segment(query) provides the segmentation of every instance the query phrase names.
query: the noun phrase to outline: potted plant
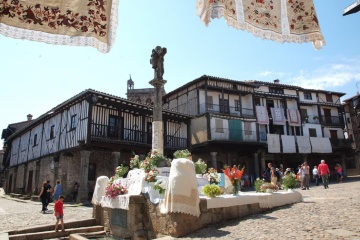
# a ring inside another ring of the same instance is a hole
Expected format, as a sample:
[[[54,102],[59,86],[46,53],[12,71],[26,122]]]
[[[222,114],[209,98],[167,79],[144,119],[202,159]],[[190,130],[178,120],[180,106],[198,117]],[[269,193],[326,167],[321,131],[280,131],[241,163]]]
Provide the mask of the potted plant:
[[[285,175],[282,179],[282,186],[285,190],[292,189],[293,189],[299,185],[300,182],[297,178],[296,180],[296,175],[293,173],[289,172],[289,173]]]
[[[264,185],[265,181],[264,179],[257,178],[254,182],[254,187],[256,192],[261,192],[260,188],[263,183]]]
[[[133,169],[141,167],[139,166],[140,164],[140,160],[138,155],[135,155],[134,157],[130,159],[130,168]]]
[[[221,190],[219,186],[212,184],[206,184],[202,189],[202,193],[206,196],[212,198],[216,197],[220,195],[221,195]]]
[[[127,172],[128,172],[129,168],[128,166],[125,166],[122,164],[116,168],[115,171],[115,176],[119,178],[123,177]]]
[[[149,172],[146,172],[145,177],[145,181],[149,183],[150,185],[154,185],[157,180],[156,177],[158,176],[159,172],[156,168],[152,168]]]
[[[200,157],[197,162],[194,163],[195,169],[196,174],[200,174],[201,175],[205,173],[207,168],[207,165]]]
[[[182,158],[187,158],[191,157],[191,153],[186,149],[184,150],[179,150],[175,151],[173,155],[175,159]]]
[[[209,168],[208,171],[207,177],[210,184],[214,184],[217,185],[219,184],[221,180],[221,176],[220,175],[217,171],[217,170],[213,168]]]

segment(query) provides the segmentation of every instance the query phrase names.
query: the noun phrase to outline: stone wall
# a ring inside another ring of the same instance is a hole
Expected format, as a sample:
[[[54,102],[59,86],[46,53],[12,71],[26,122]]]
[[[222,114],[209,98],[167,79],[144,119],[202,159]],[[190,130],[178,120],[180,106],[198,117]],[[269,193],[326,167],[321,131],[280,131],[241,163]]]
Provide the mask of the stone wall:
[[[108,229],[115,236],[123,238],[129,238],[139,240],[152,239],[168,235],[175,237],[179,237],[184,236],[208,225],[219,223],[225,220],[241,218],[246,216],[263,212],[267,210],[259,207],[259,204],[250,204],[219,208],[207,209],[207,201],[204,199],[200,199],[200,208],[201,214],[199,218],[188,214],[175,213],[161,214],[158,204],[152,204],[146,196],[140,195],[138,196],[130,196],[129,209],[126,214],[126,220],[127,226],[119,226],[111,224],[111,215],[113,211],[112,209],[104,208],[98,205],[93,207],[93,216],[97,221],[101,225]]]

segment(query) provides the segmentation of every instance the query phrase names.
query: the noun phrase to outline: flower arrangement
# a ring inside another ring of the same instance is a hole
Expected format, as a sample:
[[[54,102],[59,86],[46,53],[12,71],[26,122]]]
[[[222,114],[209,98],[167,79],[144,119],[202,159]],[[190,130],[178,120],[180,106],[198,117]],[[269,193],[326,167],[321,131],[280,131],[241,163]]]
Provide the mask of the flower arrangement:
[[[122,177],[128,172],[129,168],[128,166],[125,166],[122,164],[116,168],[115,171],[115,176],[119,177],[118,178]]]
[[[244,172],[245,167],[243,167],[240,171],[234,164],[233,168],[227,167],[227,168],[222,170],[227,177],[228,177],[231,182],[233,186],[233,195],[237,195],[239,190],[239,183]]]
[[[261,192],[260,188],[263,183],[264,185],[265,181],[264,179],[257,178],[254,182],[254,187],[256,192]]]
[[[148,155],[149,161],[152,162],[152,166],[158,167],[160,162],[162,161],[163,157],[163,156],[157,149],[153,149]]]
[[[215,184],[215,185],[219,184],[221,180],[221,176],[220,175],[217,171],[217,170],[213,168],[209,168],[208,171],[208,180],[210,184]]]
[[[282,184],[283,188],[287,190],[288,189],[292,189],[298,186],[300,182],[296,177],[296,175],[295,174],[290,172],[291,173],[286,174],[282,179]]]
[[[207,168],[207,165],[200,157],[197,162],[194,163],[195,169],[196,174],[203,174],[205,173]]]
[[[278,190],[278,186],[271,183],[266,182],[264,183],[260,186],[260,191],[262,192],[266,192],[268,188],[269,189],[273,191],[277,191]]]
[[[152,168],[149,172],[146,173],[145,177],[145,181],[150,182],[156,182],[156,177],[158,176],[159,172],[156,168]]]
[[[140,166],[140,160],[138,155],[135,155],[134,157],[130,159],[130,168],[132,169],[141,167]]]
[[[159,194],[164,194],[166,190],[167,186],[167,178],[163,179],[165,178],[157,180],[153,188],[155,190],[159,190]]]
[[[109,182],[108,186],[106,188],[105,196],[113,199],[117,196],[122,195],[127,193],[127,189],[123,186],[119,184],[115,183],[111,183]]]
[[[212,184],[206,184],[202,189],[202,193],[206,196],[212,198],[216,197],[217,196],[221,195],[221,190],[219,186]]]
[[[184,150],[179,150],[175,151],[173,155],[175,159],[182,158],[186,158],[191,156],[191,153],[186,149]]]

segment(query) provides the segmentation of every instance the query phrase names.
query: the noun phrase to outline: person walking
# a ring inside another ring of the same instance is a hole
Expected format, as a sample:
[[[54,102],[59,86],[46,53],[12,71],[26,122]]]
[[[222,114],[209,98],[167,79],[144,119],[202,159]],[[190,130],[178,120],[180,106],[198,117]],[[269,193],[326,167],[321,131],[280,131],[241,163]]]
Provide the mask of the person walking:
[[[269,172],[270,182],[275,185],[277,185],[277,178],[275,170],[275,167],[272,166],[272,163],[268,163]]]
[[[79,189],[79,185],[76,181],[73,186],[71,194],[72,194],[73,200],[75,202],[77,201],[78,191]]]
[[[319,173],[317,167],[318,166],[314,166],[312,173],[313,173],[313,178],[315,179],[315,183],[317,187],[319,184]]]
[[[55,232],[58,232],[58,229],[57,231],[59,221],[61,221],[62,232],[63,231],[65,231],[64,226],[63,215],[64,217],[63,208],[64,200],[64,196],[62,195],[61,194],[55,204],[54,209],[54,214],[56,218],[55,228]]]
[[[52,186],[51,187],[50,182],[48,179],[46,189],[46,210],[48,210],[48,208],[47,208],[50,202],[51,202],[51,198]]]
[[[335,169],[337,173],[337,182],[340,183],[342,182],[343,176],[342,166],[340,164],[336,164]]]
[[[54,186],[53,199],[55,201],[57,201],[59,197],[62,193],[62,187],[60,183],[60,180],[57,180],[56,183],[55,188]]]
[[[302,168],[303,177],[302,180],[302,186],[303,186],[302,190],[307,190],[305,189],[309,190],[310,174],[310,168],[307,163],[308,162],[304,162]]]
[[[47,209],[46,206],[47,208],[46,202],[47,204],[47,183],[45,180],[42,185],[41,190],[39,194],[39,197],[38,197],[41,201],[42,205],[42,209],[41,211],[44,215]]]
[[[328,165],[325,162],[325,160],[321,160],[321,162],[318,167],[319,175],[320,176],[321,176],[323,184],[325,189],[329,188],[328,185],[329,177],[330,173]]]

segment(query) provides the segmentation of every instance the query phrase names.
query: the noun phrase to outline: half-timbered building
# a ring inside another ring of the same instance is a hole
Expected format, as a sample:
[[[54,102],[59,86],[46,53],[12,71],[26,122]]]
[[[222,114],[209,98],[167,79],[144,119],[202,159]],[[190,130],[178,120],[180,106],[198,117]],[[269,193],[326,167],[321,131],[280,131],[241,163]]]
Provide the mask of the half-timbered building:
[[[88,89],[53,108],[14,133],[5,137],[6,152],[8,156],[4,165],[6,169],[6,192],[12,192],[37,193],[43,180],[49,180],[53,184],[58,178],[62,184],[64,193],[70,194],[70,189],[76,181],[80,184],[79,200],[86,200],[89,188],[93,186],[97,177],[102,175],[113,176],[115,166],[122,164],[128,165],[131,157],[137,154],[143,159],[151,149],[152,139],[152,120],[153,110],[152,106],[131,101],[115,96],[97,91]],[[189,148],[188,136],[190,129],[190,116],[165,109],[163,113],[164,141],[164,155],[171,155],[176,150]]]
[[[273,162],[277,166],[296,168],[302,162],[307,161],[313,166],[318,164],[321,159],[326,159],[332,168],[335,163],[341,163],[346,170],[346,153],[349,148],[348,142],[344,137],[344,124],[340,99],[343,93],[307,89],[296,86],[281,84],[276,80],[272,83],[252,80],[248,81],[237,81],[204,75],[165,95],[163,99],[165,108],[195,116],[191,121],[191,149],[194,156],[207,160],[208,164],[219,169],[225,164],[230,166],[240,164],[245,166],[250,174],[257,177],[265,170],[268,162]]]

